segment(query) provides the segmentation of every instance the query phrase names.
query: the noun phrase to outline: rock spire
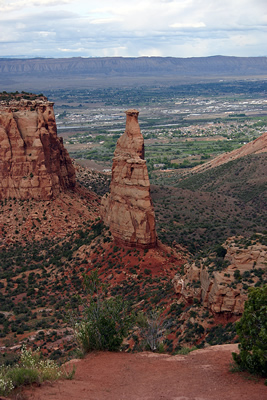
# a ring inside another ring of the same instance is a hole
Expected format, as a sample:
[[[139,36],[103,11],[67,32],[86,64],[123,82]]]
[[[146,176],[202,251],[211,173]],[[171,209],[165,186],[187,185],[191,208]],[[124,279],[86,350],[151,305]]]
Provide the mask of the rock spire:
[[[126,128],[124,134],[118,139],[116,148],[114,154],[112,170],[112,178],[110,188],[110,193],[102,198],[101,209],[101,215],[105,224],[109,227],[112,234],[116,241],[133,247],[148,248],[155,247],[157,242],[154,211],[150,194],[150,186],[146,162],[144,159],[144,140],[139,127],[138,118],[139,111],[131,109],[126,112]]]
[[[75,184],[75,171],[68,153],[64,148],[62,139],[57,136],[57,131],[53,107],[53,103],[44,98],[33,100],[22,99],[14,99],[8,102],[3,100],[0,104],[0,200],[8,198],[44,200],[48,200],[58,195],[60,191],[69,188],[74,188]]]

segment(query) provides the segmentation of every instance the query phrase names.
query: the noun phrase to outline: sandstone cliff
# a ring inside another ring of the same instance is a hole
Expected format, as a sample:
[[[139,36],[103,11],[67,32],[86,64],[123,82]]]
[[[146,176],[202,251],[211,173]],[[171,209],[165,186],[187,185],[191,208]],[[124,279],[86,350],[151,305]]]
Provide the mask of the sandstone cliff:
[[[238,315],[242,314],[244,310],[244,304],[247,299],[247,290],[249,286],[253,286],[262,282],[267,276],[266,262],[267,260],[267,253],[266,238],[261,244],[261,240],[265,235],[256,235],[255,240],[250,240],[240,237],[233,237],[228,239],[223,245],[226,251],[224,258],[214,255],[191,263],[185,264],[185,275],[176,275],[173,280],[175,292],[190,302],[196,297],[204,306],[214,313],[228,313]]]
[[[60,191],[69,188],[74,188],[75,184],[75,171],[73,167],[69,156],[63,145],[62,139],[57,136],[57,131],[53,107],[53,103],[48,102],[46,98],[32,100],[22,99],[14,99],[8,102],[2,101],[0,104],[0,199],[12,198],[25,199],[48,200],[58,195]]]
[[[121,242],[130,246],[147,248],[155,246],[157,241],[155,227],[155,216],[150,194],[150,186],[146,162],[144,159],[144,140],[138,122],[138,110],[128,110],[126,113],[126,128],[124,133],[118,140],[114,155],[112,170],[112,179],[110,187],[110,194],[103,197],[101,207],[101,215],[106,225],[110,227],[110,230],[116,241]]]

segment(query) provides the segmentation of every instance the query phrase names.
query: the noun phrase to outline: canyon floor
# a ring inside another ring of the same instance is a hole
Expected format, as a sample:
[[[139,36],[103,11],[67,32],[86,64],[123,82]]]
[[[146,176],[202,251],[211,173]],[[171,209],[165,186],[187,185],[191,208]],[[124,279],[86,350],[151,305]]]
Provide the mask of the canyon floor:
[[[237,351],[237,344],[227,344],[194,351],[187,355],[180,355],[172,356],[147,352],[141,353],[120,353],[98,352],[91,353],[81,360],[72,360],[68,367],[76,366],[76,373],[73,380],[66,380],[53,383],[46,383],[39,387],[32,387],[22,393],[27,400],[117,400],[228,400],[265,400],[267,395],[267,390],[263,380],[252,377],[245,373],[230,373],[231,351]]]

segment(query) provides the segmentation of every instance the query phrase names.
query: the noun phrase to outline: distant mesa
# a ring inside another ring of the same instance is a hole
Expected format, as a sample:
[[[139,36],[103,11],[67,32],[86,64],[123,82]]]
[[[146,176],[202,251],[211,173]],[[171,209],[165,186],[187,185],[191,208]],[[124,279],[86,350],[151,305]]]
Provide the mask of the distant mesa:
[[[75,171],[68,153],[64,148],[62,139],[57,136],[57,131],[53,107],[53,103],[48,101],[44,96],[27,96],[14,96],[10,99],[0,101],[0,199],[6,199],[10,198],[23,199],[48,200],[57,196],[62,190],[75,188]]]
[[[213,82],[218,79],[224,81],[234,78],[241,79],[267,79],[267,57],[241,57],[213,56],[211,57],[195,57],[187,58],[165,57],[95,57],[50,58],[14,59],[0,58],[0,78],[1,86],[7,90],[29,87],[45,90],[49,87],[72,88],[78,89],[106,87],[116,87],[137,85],[154,86],[155,78],[157,83],[161,82],[164,86],[169,85],[175,87],[181,84],[194,83],[205,76],[204,82]]]
[[[154,210],[150,194],[150,186],[146,162],[144,159],[144,140],[139,127],[138,117],[139,112],[134,109],[126,111],[126,128],[124,134],[118,139],[116,148],[114,154],[112,170],[112,178],[110,188],[110,193],[102,198],[101,207],[101,215],[104,222],[109,228],[114,238],[117,242],[125,244],[132,247],[149,248],[155,247],[157,243],[157,239],[155,227],[155,219]]]
[[[21,59],[0,59],[0,72],[1,76],[6,75],[17,79],[18,75],[39,77],[40,80],[45,76],[53,78],[60,76],[74,77],[78,75],[91,76],[117,76],[121,78],[123,76],[145,76],[149,77],[154,76],[171,76],[175,77],[194,76],[220,76],[225,79],[228,76],[266,76],[267,61],[267,57],[245,57],[214,56],[210,57],[195,57],[187,58],[165,57],[95,57],[85,58],[81,57],[65,58],[43,58]]]

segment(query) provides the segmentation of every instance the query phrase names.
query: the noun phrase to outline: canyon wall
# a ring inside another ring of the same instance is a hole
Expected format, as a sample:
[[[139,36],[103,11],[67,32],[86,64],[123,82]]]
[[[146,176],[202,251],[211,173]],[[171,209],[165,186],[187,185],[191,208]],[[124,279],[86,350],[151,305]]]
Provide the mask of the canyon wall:
[[[62,138],[57,137],[57,130],[53,108],[53,104],[43,97],[35,100],[29,100],[23,98],[0,102],[0,200],[10,198],[25,199],[48,200],[56,196],[63,190],[75,187],[75,171],[68,153],[64,148]]]
[[[101,215],[105,224],[109,227],[114,239],[118,242],[134,247],[148,248],[155,247],[157,242],[154,211],[150,194],[150,186],[146,162],[144,159],[144,140],[138,122],[138,116],[139,112],[136,110],[128,110],[126,113],[126,128],[124,134],[118,139],[116,148],[114,154],[112,170],[112,179],[110,187],[110,193],[103,197],[101,205]]]

